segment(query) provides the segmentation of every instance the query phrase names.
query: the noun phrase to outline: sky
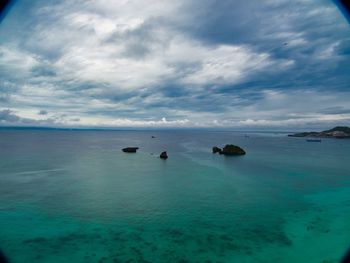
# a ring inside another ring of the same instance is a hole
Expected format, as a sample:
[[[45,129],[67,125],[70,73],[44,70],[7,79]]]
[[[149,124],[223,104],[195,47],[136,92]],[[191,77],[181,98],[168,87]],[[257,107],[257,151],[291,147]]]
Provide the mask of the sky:
[[[154,128],[281,129],[285,130],[330,128],[337,125],[350,126],[350,25],[331,0],[270,0],[260,1],[238,0],[168,0],[78,0],[74,1],[38,0],[17,0],[2,20],[0,26],[0,126],[90,127],[113,128],[121,127]]]

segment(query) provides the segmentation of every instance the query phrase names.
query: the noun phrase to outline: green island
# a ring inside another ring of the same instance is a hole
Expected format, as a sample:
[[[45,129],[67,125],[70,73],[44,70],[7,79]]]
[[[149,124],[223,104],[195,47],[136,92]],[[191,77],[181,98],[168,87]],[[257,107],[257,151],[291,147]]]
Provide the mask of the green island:
[[[309,137],[328,138],[350,138],[350,128],[345,126],[339,126],[332,128],[332,129],[319,132],[304,132],[292,134],[287,135],[290,137]]]

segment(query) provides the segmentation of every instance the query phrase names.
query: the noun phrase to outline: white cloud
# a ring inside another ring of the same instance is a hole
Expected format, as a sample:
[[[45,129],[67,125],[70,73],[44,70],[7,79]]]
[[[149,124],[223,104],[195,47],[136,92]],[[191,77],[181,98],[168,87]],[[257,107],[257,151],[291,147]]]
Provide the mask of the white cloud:
[[[187,75],[183,79],[184,83],[189,85],[194,84],[204,85],[223,84],[236,84],[240,82],[250,75],[257,73],[257,71],[265,69],[274,63],[269,58],[268,54],[257,54],[242,46],[236,46],[222,45],[212,49],[203,48],[194,52],[200,53],[200,57],[197,62],[201,64],[201,68],[199,70]]]
[[[31,73],[31,69],[37,65],[39,65],[39,62],[36,57],[28,52],[19,49],[13,46],[0,46],[0,69],[2,74],[6,74],[11,75],[15,72],[17,76],[24,77],[30,77]]]
[[[187,26],[194,30],[192,34],[180,27],[187,23],[191,24],[194,10],[186,10],[189,1],[127,0],[116,1],[108,0],[91,1],[65,1],[43,7],[32,12],[34,17],[23,40],[0,40],[0,99],[3,109],[11,108],[18,117],[17,121],[30,120],[53,125],[74,125],[91,126],[112,126],[219,127],[298,125],[302,123],[344,121],[350,117],[345,114],[333,114],[319,113],[324,105],[343,107],[348,104],[349,94],[345,92],[324,92],[324,87],[304,86],[304,82],[312,82],[313,73],[323,73],[329,67],[335,68],[341,59],[337,52],[342,43],[339,39],[332,41],[325,37],[312,39],[300,20],[302,11],[293,9],[290,13],[277,12],[274,16],[266,17],[272,12],[266,7],[281,8],[290,5],[289,1],[261,3],[257,4],[256,10],[262,10],[257,17],[267,19],[251,31],[258,35],[251,37],[254,41],[209,41],[197,36],[195,30],[207,26],[206,21],[198,21]],[[337,20],[333,18],[335,10],[328,7],[310,8],[311,2],[306,1],[302,8],[306,18],[318,21],[318,16],[325,16],[325,23],[331,28]],[[251,26],[251,20],[241,17],[242,29],[247,24]],[[289,73],[287,81],[280,80],[285,72]],[[37,114],[40,110],[48,110],[48,115]],[[204,10],[208,16],[212,16],[211,10]],[[331,63],[318,65],[327,59]],[[261,41],[256,44],[254,37]],[[250,97],[249,89],[255,96]],[[234,17],[232,23],[239,20]],[[200,7],[206,7],[204,2]]]
[[[30,45],[39,47],[52,52],[62,51],[62,53],[52,64],[60,76],[66,79],[72,78],[84,81],[92,81],[110,84],[114,89],[123,90],[138,89],[163,84],[169,78],[178,78],[184,85],[223,84],[235,84],[243,80],[248,76],[273,65],[277,68],[282,68],[282,64],[286,66],[286,61],[275,61],[266,53],[255,53],[248,46],[228,45],[206,46],[177,31],[158,23],[156,28],[151,25],[147,27],[147,22],[159,16],[165,17],[167,15],[173,17],[180,5],[162,1],[148,1],[144,2],[134,1],[94,1],[78,6],[66,3],[53,9],[41,9],[40,14],[45,15],[54,19],[46,26],[39,23],[30,39]],[[144,48],[148,54],[144,57],[124,56],[131,46],[138,48]],[[193,63],[198,66],[188,72],[182,72],[179,76],[178,63]],[[111,37],[113,41],[106,41]]]

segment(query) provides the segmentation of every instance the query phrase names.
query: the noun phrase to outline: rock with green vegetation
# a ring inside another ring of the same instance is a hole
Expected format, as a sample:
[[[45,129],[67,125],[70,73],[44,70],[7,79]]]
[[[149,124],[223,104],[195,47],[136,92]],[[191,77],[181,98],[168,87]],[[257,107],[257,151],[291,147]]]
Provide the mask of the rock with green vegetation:
[[[337,126],[332,129],[323,131],[321,132],[304,132],[300,133],[290,134],[287,136],[294,137],[309,137],[328,138],[350,138],[350,128],[345,126]]]
[[[240,147],[235,145],[229,144],[225,146],[219,153],[225,155],[244,155],[247,153]]]

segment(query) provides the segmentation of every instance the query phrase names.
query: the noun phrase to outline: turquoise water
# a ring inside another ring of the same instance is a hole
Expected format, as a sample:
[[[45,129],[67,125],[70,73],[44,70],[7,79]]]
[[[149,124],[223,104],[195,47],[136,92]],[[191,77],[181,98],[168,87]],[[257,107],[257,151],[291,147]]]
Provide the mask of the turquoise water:
[[[325,139],[320,143],[308,143],[302,138],[290,138],[285,134],[251,133],[248,139],[242,133],[226,132],[178,131],[87,131],[0,130],[0,248],[11,262],[284,262],[338,262],[350,245],[350,140]],[[227,157],[210,153],[212,145],[222,146],[227,143],[237,144],[247,150],[247,156]],[[120,149],[127,146],[141,147],[136,154],[124,154]],[[169,157],[165,162],[158,157],[163,150],[167,150]]]

